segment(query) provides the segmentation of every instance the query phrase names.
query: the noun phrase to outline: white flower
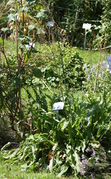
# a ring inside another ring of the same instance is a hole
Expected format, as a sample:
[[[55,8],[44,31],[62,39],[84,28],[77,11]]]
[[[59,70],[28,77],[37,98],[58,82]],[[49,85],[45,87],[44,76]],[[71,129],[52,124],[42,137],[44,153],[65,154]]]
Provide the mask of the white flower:
[[[31,46],[34,48],[35,47],[35,43]]]
[[[48,21],[47,24],[48,27],[53,27],[54,26],[54,22],[52,21]]]
[[[82,28],[86,30],[90,30],[91,28],[91,24],[87,23],[84,23],[82,27]]]
[[[64,102],[57,102],[53,104],[53,106],[52,110],[63,110],[64,106]]]
[[[28,44],[31,46],[34,44],[31,42]]]
[[[35,47],[35,43],[30,42],[30,44],[29,42],[30,47],[34,48]]]
[[[30,43],[25,45],[26,48],[29,52],[30,49],[35,47],[35,43],[30,42]]]
[[[25,46],[28,51],[30,50],[31,46],[27,44]]]

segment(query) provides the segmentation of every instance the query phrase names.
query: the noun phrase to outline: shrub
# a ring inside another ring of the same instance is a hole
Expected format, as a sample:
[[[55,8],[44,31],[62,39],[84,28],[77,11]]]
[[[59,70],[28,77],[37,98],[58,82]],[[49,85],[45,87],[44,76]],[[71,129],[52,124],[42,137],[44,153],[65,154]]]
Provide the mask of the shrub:
[[[25,168],[31,168],[35,170],[43,169],[43,168],[50,171],[54,171],[58,176],[71,173],[77,176],[78,175],[83,174],[85,175],[99,172],[100,168],[104,173],[106,166],[109,167],[108,159],[102,159],[101,154],[103,158],[107,156],[107,155],[102,146],[101,146],[104,142],[105,136],[110,139],[109,133],[111,129],[110,126],[110,114],[111,108],[109,104],[109,95],[105,94],[97,97],[96,94],[92,95],[89,94],[88,96],[84,96],[80,99],[73,97],[73,95],[67,95],[65,102],[65,107],[62,113],[58,114],[58,118],[55,113],[47,113],[47,117],[41,116],[41,120],[45,121],[41,125],[41,129],[43,125],[45,130],[40,131],[42,133],[37,133],[33,135],[28,136],[25,141],[22,142],[20,146],[16,151],[12,151],[5,155],[5,157],[11,159],[16,159],[26,163]],[[83,154],[85,157],[84,161],[88,161],[84,167],[83,163]],[[90,148],[88,153],[86,152],[87,148]],[[105,150],[107,149],[107,145],[104,145]],[[81,166],[84,168],[83,173],[82,172]],[[95,161],[98,167],[95,168]],[[104,151],[99,153],[99,150]]]

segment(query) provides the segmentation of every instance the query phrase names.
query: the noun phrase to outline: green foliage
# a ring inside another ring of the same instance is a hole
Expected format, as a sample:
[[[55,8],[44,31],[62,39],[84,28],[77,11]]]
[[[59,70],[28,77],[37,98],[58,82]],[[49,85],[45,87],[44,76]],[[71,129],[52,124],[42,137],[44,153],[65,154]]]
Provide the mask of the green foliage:
[[[94,90],[94,92],[100,93],[109,92],[111,87],[110,81],[111,77],[110,74],[110,70],[108,68],[108,63],[105,61],[101,61],[101,62],[99,61],[98,63],[92,66],[88,65],[85,64],[84,66],[87,80],[84,84],[87,90],[91,92]]]
[[[100,171],[105,172],[107,166],[107,170],[109,173],[109,165],[111,158],[110,154],[111,140],[110,134],[111,130],[111,119],[110,115],[111,107],[110,103],[111,99],[110,91],[111,87],[110,82],[110,74],[108,73],[107,64],[101,63],[101,62],[92,68],[84,64],[83,58],[76,52],[76,50],[67,46],[64,40],[68,40],[71,44],[75,43],[74,34],[82,34],[81,25],[81,22],[76,29],[77,18],[82,16],[84,14],[83,19],[84,21],[90,11],[95,12],[94,2],[89,3],[88,1],[76,1],[74,0],[61,2],[55,1],[23,1],[16,1],[10,0],[7,5],[11,8],[11,14],[8,16],[10,31],[15,31],[16,50],[16,54],[7,55],[5,48],[5,35],[9,32],[9,28],[2,28],[2,37],[0,43],[0,48],[2,61],[0,69],[0,117],[2,121],[8,120],[9,124],[23,140],[18,148],[14,150],[7,151],[10,143],[6,144],[1,150],[4,157],[12,162],[16,162],[20,161],[24,170],[30,169],[35,171],[44,169],[47,171],[56,173],[57,176],[72,174],[78,177],[83,174],[85,177],[94,175]],[[38,32],[36,26],[36,20],[39,27],[45,29],[48,33],[48,38],[50,42],[50,46],[45,46],[44,50],[39,47],[35,47],[35,36]],[[53,103],[63,101],[65,105],[64,109],[57,112],[52,110]],[[55,27],[47,27],[47,21],[54,21],[57,26],[57,30]],[[51,42],[55,36],[58,41],[57,43],[51,44]],[[55,16],[51,16],[56,10],[58,20]],[[101,33],[104,37],[106,33],[102,28]],[[58,9],[62,2],[64,7],[60,10]],[[110,144],[106,145],[106,137],[109,143]],[[96,6],[97,8],[100,1],[97,1]],[[68,39],[64,39],[66,34],[68,35]],[[88,9],[89,10],[85,15],[84,11]],[[63,36],[63,44],[60,42]],[[79,10],[79,6],[81,6],[80,13]],[[74,12],[75,16],[71,16]],[[76,97],[78,93],[80,97]],[[61,27],[64,30],[61,32]],[[59,34],[59,39],[57,36]]]
[[[30,0],[18,1],[11,0],[7,2],[7,4],[3,3],[5,7],[6,8],[2,8],[3,13],[1,19],[2,23],[3,22],[5,18],[5,27],[8,20],[6,16],[7,14],[3,9],[7,10],[10,20],[10,22],[14,20],[15,5],[19,12],[17,12],[17,16],[20,23],[20,24],[24,23],[24,27],[25,31],[33,37],[35,37],[37,41],[41,40],[41,42],[46,40],[50,41],[51,40],[56,40],[65,41],[72,45],[81,46],[83,46],[84,36],[84,32],[82,28],[83,23],[88,22],[92,24],[92,26],[95,22],[98,27],[99,23],[95,21],[101,20],[101,16],[103,12],[103,8],[102,10],[104,4],[99,0],[94,0],[90,2],[87,0],[70,0],[70,2],[67,0],[57,1],[47,0],[49,1],[43,0],[39,1],[35,0],[31,1]],[[92,45],[92,41],[94,38],[95,32],[92,32],[94,33],[88,35],[89,46],[91,47]],[[48,28],[47,25],[47,21],[51,21],[55,22],[53,28]],[[9,22],[8,25],[10,27],[11,31],[12,32],[14,28],[14,25],[13,28]],[[9,9],[11,9],[10,13]]]
[[[82,156],[85,152],[86,148],[90,146],[90,144],[96,146],[96,143],[98,143],[97,148],[104,143],[105,137],[111,130],[110,117],[110,112],[111,108],[109,104],[109,95],[105,94],[106,95],[98,97],[95,95],[83,96],[82,99],[75,99],[72,94],[71,96],[68,95],[65,100],[65,108],[62,114],[62,110],[58,115],[58,119],[53,113],[50,118],[44,118],[44,124],[41,124],[41,126],[45,124],[45,132],[43,131],[39,134],[34,134],[27,137],[25,141],[21,143],[20,147],[15,151],[8,152],[10,153],[5,157],[11,159],[15,159],[20,160],[26,163],[26,169],[30,167],[35,170],[39,170],[41,167],[46,169],[50,171],[54,171],[59,176],[70,173],[77,175],[81,173],[82,160]],[[92,159],[91,156],[87,156],[89,164],[87,171],[87,166],[85,172],[91,175],[92,172],[90,172],[95,165],[95,161],[96,159],[94,155]],[[99,154],[97,149],[97,156],[98,160],[101,160],[101,153]],[[102,166],[98,164],[98,170],[96,167],[96,171],[99,171]],[[105,167],[109,165],[107,159],[106,161]],[[107,136],[110,142],[110,137]],[[103,146],[106,148],[108,146]],[[94,151],[96,148],[94,146]],[[49,115],[51,114],[46,114]],[[91,162],[91,167],[90,165]]]
[[[44,169],[51,172],[54,171],[59,176],[71,173],[76,176],[81,175],[82,155],[86,155],[88,161],[88,167],[85,168],[85,175],[91,175],[91,171],[93,168],[96,173],[100,170],[101,166],[100,164],[97,171],[94,166],[96,158],[91,158],[91,156],[87,156],[85,152],[86,148],[92,144],[99,143],[100,148],[104,147],[107,152],[110,148],[110,132],[111,128],[110,119],[110,113],[111,109],[110,102],[110,77],[106,68],[107,64],[101,63],[92,69],[83,66],[83,59],[76,53],[74,53],[74,49],[60,47],[50,46],[51,47],[46,46],[44,50],[40,50],[40,47],[37,48],[36,55],[38,61],[33,58],[35,55],[31,49],[27,50],[26,45],[30,45],[31,42],[29,38],[22,38],[22,45],[24,52],[23,54],[26,61],[23,62],[20,75],[17,66],[16,58],[8,57],[9,69],[4,62],[1,69],[6,69],[2,75],[1,73],[1,79],[0,84],[2,89],[0,98],[1,104],[1,111],[2,119],[7,116],[9,120],[12,119],[9,114],[15,114],[19,91],[19,86],[21,83],[21,94],[22,100],[21,109],[18,109],[13,123],[17,133],[25,139],[15,151],[3,152],[5,158],[9,159],[13,162],[15,161],[25,163],[22,167],[25,169],[31,169],[35,171],[40,169]],[[64,110],[59,112],[57,115],[52,109],[53,102],[64,101],[65,105]],[[74,92],[78,89],[81,89],[81,83],[78,87],[74,84],[79,84],[79,79],[82,83],[83,90],[79,99]],[[81,74],[87,77],[90,73],[90,82],[81,78]],[[44,53],[48,54],[48,50],[50,50],[50,56],[44,60],[43,52]],[[107,165],[109,169],[109,161],[106,160],[102,171],[104,171]],[[110,158],[110,153],[105,153],[109,160]],[[106,144],[106,137],[109,142],[109,145]],[[12,98],[15,97],[15,101],[13,104]],[[78,72],[76,77],[74,74]],[[101,158],[99,153],[97,156]],[[56,49],[56,55],[54,53]]]
[[[48,156],[48,152],[51,147],[53,144],[54,143],[49,140],[48,139],[48,134],[44,134],[46,133],[42,134],[38,134],[28,136],[25,142],[21,143],[20,149],[18,149],[20,150],[16,149],[13,154],[12,151],[10,152],[9,156],[6,156],[11,159],[13,159],[17,154],[17,158],[21,161],[24,162],[22,161],[26,162],[26,163],[22,165],[23,170],[26,170],[28,168],[33,168],[31,169],[37,168],[39,169],[44,166],[48,159],[47,160]],[[36,167],[35,165],[36,162]],[[46,155],[47,153],[47,157]]]
[[[70,0],[70,2],[67,0],[63,0],[61,1],[56,1],[52,3],[52,2],[50,3],[51,9],[50,11],[54,13],[53,14],[51,13],[54,19],[61,29],[65,29],[66,31],[66,32],[63,36],[71,45],[82,46],[83,46],[84,36],[84,32],[82,28],[83,23],[88,22],[92,24],[95,23],[98,25],[98,23],[93,21],[99,20],[102,13],[102,6],[101,1],[97,0],[90,1],[86,0]],[[90,43],[90,47],[91,45],[91,41],[94,37],[93,34],[90,34],[88,39]],[[95,17],[94,15],[95,13]]]
[[[69,60],[69,64],[65,67],[64,72],[64,83],[68,85],[69,89],[70,87],[81,88],[82,86],[82,84],[85,79],[85,75],[83,67],[83,59],[78,55],[80,54],[74,54],[74,56],[72,56],[70,62]],[[68,54],[65,55],[68,57]]]
[[[81,58],[78,52],[77,53],[75,49],[72,49],[68,47],[65,48],[60,45],[60,43],[58,48],[58,44],[53,50],[53,46],[51,46],[51,49],[47,49],[47,51],[51,50],[52,54],[50,57],[52,60],[52,61],[47,63],[47,66],[42,65],[41,67],[38,67],[38,70],[35,75],[37,76],[37,72],[39,76],[40,75],[44,76],[44,80],[46,80],[47,84],[53,87],[59,86],[57,87],[59,88],[63,86],[64,86],[64,88],[70,89],[72,88],[74,90],[81,89],[83,81],[85,81],[85,74],[83,66],[83,58]],[[55,52],[56,49],[56,54]]]
[[[110,33],[111,24],[110,20],[111,12],[110,8],[111,6],[111,1],[109,0],[108,1],[104,0],[106,1],[101,1],[101,3],[103,7],[103,12],[101,16],[101,20],[100,25],[96,27],[96,31],[98,28],[99,32],[97,33],[96,42],[95,40],[96,44],[97,45],[100,47],[105,47],[109,45],[110,45],[111,37],[111,31]]]
[[[19,84],[21,84],[21,96],[22,101],[21,110],[18,110],[14,120],[14,126],[18,134],[26,138],[20,145],[20,147],[13,151],[5,152],[3,150],[4,157],[13,161],[25,163],[22,167],[25,169],[30,169],[35,171],[40,169],[44,169],[51,172],[54,171],[59,176],[71,173],[76,176],[81,174],[82,159],[82,155],[86,155],[88,161],[88,167],[85,168],[85,175],[91,175],[92,168],[96,172],[98,172],[102,166],[97,163],[99,166],[97,171],[94,166],[96,158],[91,158],[91,156],[87,156],[85,152],[86,148],[92,144],[99,143],[100,148],[104,147],[107,152],[110,148],[110,132],[111,128],[110,119],[110,113],[111,109],[110,102],[110,75],[108,75],[108,70],[100,64],[94,67],[94,70],[83,66],[83,59],[76,53],[75,53],[68,48],[64,48],[60,46],[56,48],[51,46],[43,52],[38,47],[36,53],[38,60],[34,61],[33,54],[29,54],[29,50],[25,48],[28,42],[23,39],[24,57],[28,59],[23,64],[20,75],[18,70],[17,66],[16,58],[8,57],[9,67],[1,76],[1,107],[2,114],[6,117],[14,113],[16,109],[17,99],[15,95],[15,101],[14,105],[12,99],[16,93],[18,97],[19,91]],[[65,105],[64,110],[59,112],[57,115],[52,109],[53,102],[64,101]],[[84,90],[80,97],[75,97],[76,95],[75,91],[81,88],[81,84],[79,87],[74,84],[79,84],[80,79],[82,83],[84,82],[83,88]],[[51,53],[45,61],[42,58],[43,53],[48,52],[49,48]],[[90,73],[90,83],[81,78],[81,73],[87,77]],[[109,161],[106,160],[102,171],[104,171],[107,165],[109,169]],[[106,137],[109,142],[109,147],[106,143]],[[3,64],[5,69],[7,69],[7,64]],[[74,76],[76,71],[78,72],[78,76]],[[57,53],[53,56],[55,48]],[[104,153],[109,158],[110,154]],[[68,78],[69,81],[63,81]],[[100,154],[96,155],[101,158]],[[102,78],[98,75],[101,74]],[[30,38],[29,40],[29,46],[30,44]],[[94,77],[97,76],[97,79]]]

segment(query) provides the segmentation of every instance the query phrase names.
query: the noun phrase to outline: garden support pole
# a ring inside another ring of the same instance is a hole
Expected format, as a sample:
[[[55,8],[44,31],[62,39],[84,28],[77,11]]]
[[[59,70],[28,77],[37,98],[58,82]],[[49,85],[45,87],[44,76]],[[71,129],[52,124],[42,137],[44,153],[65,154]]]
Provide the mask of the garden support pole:
[[[86,41],[87,31],[85,30],[84,43],[84,51],[86,48]]]

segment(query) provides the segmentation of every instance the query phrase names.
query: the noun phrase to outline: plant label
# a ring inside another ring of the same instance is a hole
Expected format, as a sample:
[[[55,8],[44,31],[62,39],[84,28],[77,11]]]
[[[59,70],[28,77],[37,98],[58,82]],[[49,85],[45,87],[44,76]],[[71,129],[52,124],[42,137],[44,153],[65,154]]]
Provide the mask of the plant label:
[[[53,106],[52,110],[58,111],[59,110],[63,110],[64,106],[64,102],[57,102],[53,104]]]
[[[87,23],[83,23],[83,24],[82,28],[86,30],[90,30],[91,28],[91,24]]]
[[[107,56],[108,66],[109,64],[109,69],[111,69],[111,56]]]

